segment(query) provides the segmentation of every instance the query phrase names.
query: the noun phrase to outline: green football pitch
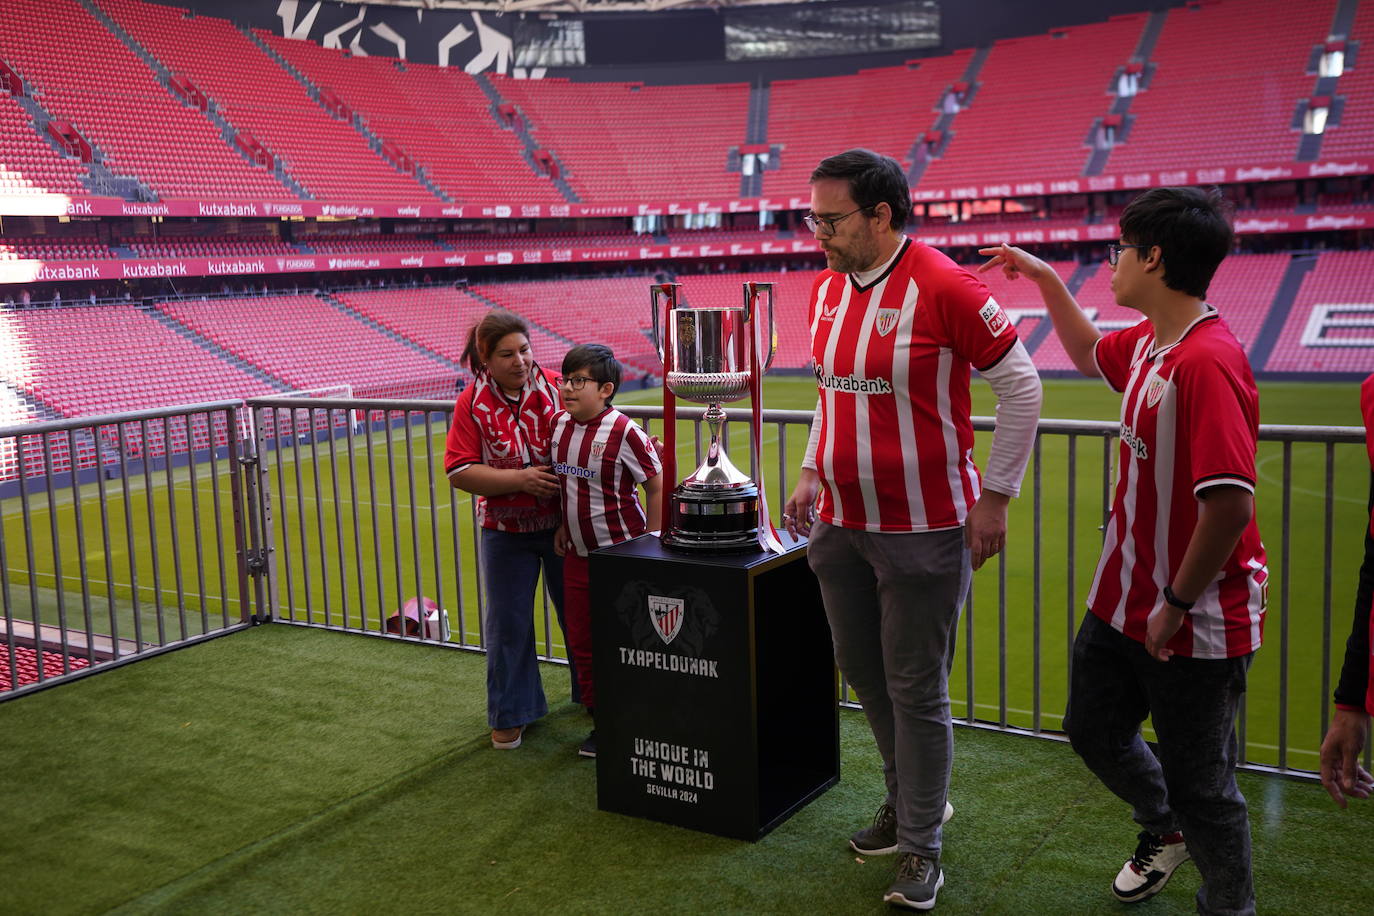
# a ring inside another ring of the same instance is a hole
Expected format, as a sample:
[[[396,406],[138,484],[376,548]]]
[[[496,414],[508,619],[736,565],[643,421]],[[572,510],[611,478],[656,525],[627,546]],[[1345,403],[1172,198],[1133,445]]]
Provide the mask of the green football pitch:
[[[275,592],[261,608],[247,590],[251,609],[285,619],[376,631],[384,618],[412,594],[436,598],[448,611],[455,641],[480,642],[479,575],[472,500],[450,489],[442,474],[443,421],[264,450],[259,478],[270,495]],[[222,461],[71,486],[4,500],[0,550],[6,611],[15,621],[95,632],[120,641],[126,649],[189,638],[237,622],[244,611],[236,548],[230,464]],[[1064,703],[1067,654],[1097,559],[1105,513],[1104,467],[1114,474],[1115,442],[1098,435],[1046,435],[1012,510],[1007,552],[976,574],[971,611],[960,624],[960,649],[950,684],[955,714],[1027,729],[1058,730]],[[1272,573],[1265,646],[1254,663],[1244,722],[1248,761],[1314,770],[1332,680],[1340,666],[1361,550],[1369,469],[1361,446],[1266,442],[1259,447],[1257,504]],[[1353,427],[1359,423],[1356,384],[1262,383],[1261,422]],[[1114,421],[1120,399],[1097,381],[1047,381],[1043,417]],[[805,443],[805,426],[766,427],[761,466],[774,515],[778,515]],[[764,393],[768,409],[813,409],[815,384],[799,377],[770,379]],[[546,606],[535,613],[542,648],[562,658],[561,637]],[[679,430],[678,477],[697,463],[691,423]],[[729,451],[741,468],[748,468],[747,436],[737,423]],[[974,383],[974,415],[992,415],[992,393],[982,381]],[[620,405],[661,404],[660,390],[622,392]],[[1328,457],[1334,474],[1332,500],[1325,499]],[[984,455],[991,436],[980,433],[978,453]]]

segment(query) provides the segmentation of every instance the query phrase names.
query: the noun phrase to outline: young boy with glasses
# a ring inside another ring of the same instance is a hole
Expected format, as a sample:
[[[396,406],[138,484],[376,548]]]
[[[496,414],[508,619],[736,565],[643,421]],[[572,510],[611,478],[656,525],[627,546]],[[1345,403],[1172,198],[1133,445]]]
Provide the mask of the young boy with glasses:
[[[1023,276],[1037,285],[1064,348],[1082,374],[1101,378],[1122,395],[1118,480],[1101,556],[1073,650],[1064,727],[1075,750],[1106,787],[1130,805],[1140,829],[1136,850],[1118,872],[1111,891],[1123,903],[1139,902],[1161,891],[1179,865],[1192,858],[1204,879],[1196,899],[1198,912],[1242,915],[1255,913],[1248,811],[1233,774],[1238,756],[1235,722],[1251,659],[1260,646],[1267,599],[1267,558],[1254,518],[1259,396],[1246,354],[1206,295],[1213,275],[1233,244],[1228,204],[1217,190],[1157,187],[1132,200],[1120,216],[1120,238],[1106,249],[1115,301],[1144,315],[1136,326],[1101,335],[1051,267],[1023,250],[1005,244],[979,252],[992,257],[980,271],[1000,266],[1010,279]],[[1152,717],[1158,751],[1150,749],[1139,731],[1147,716]]]
[[[633,420],[610,405],[620,385],[622,370],[611,349],[598,343],[574,346],[563,359],[562,375],[557,378],[564,410],[554,416],[551,440],[553,469],[560,482],[563,523],[555,537],[555,550],[564,557],[564,610],[570,659],[578,675],[582,704],[595,716],[595,694],[592,672],[591,613],[587,557],[590,551],[619,543],[660,527],[662,466],[656,443]],[[581,757],[596,757],[595,729],[578,749]],[[646,513],[638,498],[637,486],[644,486]]]

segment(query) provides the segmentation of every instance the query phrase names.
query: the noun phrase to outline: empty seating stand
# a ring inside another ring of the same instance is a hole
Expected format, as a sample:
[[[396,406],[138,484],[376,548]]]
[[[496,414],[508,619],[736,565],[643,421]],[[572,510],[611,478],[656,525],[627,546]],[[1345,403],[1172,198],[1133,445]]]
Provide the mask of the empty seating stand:
[[[523,145],[512,129],[500,129],[492,111],[492,103],[469,74],[458,68],[408,62],[399,70],[394,59],[382,57],[356,58],[341,50],[326,49],[310,41],[294,40],[259,31],[257,35],[314,84],[329,90],[363,118],[371,130],[423,168],[427,177],[455,201],[517,200],[527,203],[561,203],[564,199],[547,176],[541,175],[524,159]]]
[[[1106,115],[1112,99],[1108,92],[1116,69],[1126,63],[1139,39],[1148,16],[1138,13],[1102,23],[1056,29],[1046,35],[1002,40],[994,44],[977,77],[978,89],[967,108],[953,119],[952,136],[943,156],[930,164],[922,182],[933,185],[1012,183],[1021,180],[1078,176],[1090,153],[1088,138],[1095,119]]]
[[[1367,374],[1374,365],[1374,295],[1369,278],[1374,275],[1374,251],[1323,252],[1316,265],[1305,277],[1264,369],[1269,372],[1303,373],[1318,372],[1326,373],[1337,372]]]
[[[749,97],[748,84],[713,84],[689,86],[649,86],[636,83],[573,83],[562,79],[518,80],[492,75],[491,84],[524,115],[539,146],[555,154],[566,171],[565,178],[583,200],[629,201],[638,199],[729,198],[739,194],[740,174],[727,171],[729,149],[745,142]]]
[[[388,396],[411,390],[451,390],[456,372],[446,363],[383,334],[314,295],[304,295],[161,302],[159,309],[248,363],[300,390],[349,385],[357,396]]]
[[[25,0],[21,3],[7,3],[0,19],[0,56],[22,75],[31,93],[53,117],[71,123],[87,140],[106,155],[105,165],[115,174],[138,178],[163,197],[287,197],[288,191],[265,170],[254,167],[230,148],[204,114],[173,99],[147,66],[75,0]]]
[[[33,259],[42,260],[81,260],[111,258],[116,256],[113,250],[93,236],[73,236],[34,237],[0,236],[0,261]]]
[[[574,343],[604,343],[612,348],[621,362],[635,374],[661,374],[661,364],[649,341],[648,279],[616,277],[572,281],[537,281],[481,284],[472,287],[473,291]],[[536,356],[543,365],[556,368],[550,353],[536,347]],[[557,354],[559,362],[568,345],[563,343]]]
[[[28,114],[10,95],[0,91],[0,197],[42,194],[83,194],[85,190],[82,180],[86,170],[81,163],[63,156],[36,133]]]
[[[393,331],[467,367],[463,354],[469,331],[491,308],[490,304],[462,290],[449,287],[361,291],[337,294],[341,301]],[[556,373],[570,344],[540,326],[534,316],[518,312],[527,322],[532,350],[538,363]]]
[[[1129,109],[1132,122],[1125,144],[1112,150],[1106,170],[1115,173],[1211,167],[1230,164],[1268,164],[1294,161],[1300,133],[1291,126],[1298,101],[1311,95],[1316,76],[1306,71],[1312,49],[1325,41],[1335,8],[1335,0],[1290,3],[1273,0],[1226,0],[1170,9],[1152,59],[1157,66],[1148,87],[1134,98]]]
[[[821,160],[851,147],[866,147],[895,158],[906,167],[911,166],[910,153],[918,137],[926,132],[939,117],[938,107],[946,89],[961,78],[973,53],[962,49],[948,56],[924,59],[911,66],[879,68],[844,76],[774,81],[770,87],[769,143],[782,145],[780,169],[764,172],[763,189],[765,196],[807,195],[809,175]]]
[[[103,5],[132,36],[173,72],[189,77],[199,89],[215,101],[225,118],[238,130],[245,131],[283,161],[287,172],[317,199],[332,200],[417,202],[436,199],[424,187],[376,154],[350,123],[334,118],[307,95],[305,89],[246,36],[226,20],[202,16],[188,18],[183,10],[132,0],[103,0]]]

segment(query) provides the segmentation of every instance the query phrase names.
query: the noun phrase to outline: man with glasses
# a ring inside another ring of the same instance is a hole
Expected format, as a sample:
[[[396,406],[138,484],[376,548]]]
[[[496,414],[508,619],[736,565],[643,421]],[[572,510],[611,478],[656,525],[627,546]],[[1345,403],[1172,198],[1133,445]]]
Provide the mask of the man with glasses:
[[[799,480],[782,517],[789,532],[810,533],[808,559],[819,581],[839,667],[862,703],[883,762],[886,795],[871,826],[853,835],[849,846],[864,855],[899,854],[896,876],[884,897],[888,903],[922,910],[932,908],[945,878],[940,866],[943,822],[953,813],[947,799],[953,754],[947,681],[955,646],[956,622],[974,570],[1003,548],[1009,499],[1017,494],[1034,438],[1041,400],[1040,380],[1012,324],[981,282],[942,254],[903,235],[912,204],[905,174],[895,159],[857,148],[822,161],[811,177],[811,213],[804,219],[825,253],[827,268],[814,281],[808,305],[819,402]],[[970,368],[977,368],[998,396],[997,424],[984,475],[974,466],[970,398]]]
[[[1238,753],[1234,725],[1250,662],[1260,645],[1267,595],[1266,555],[1253,517],[1259,396],[1245,353],[1214,307],[1203,301],[1212,277],[1232,245],[1227,203],[1217,190],[1161,187],[1132,200],[1120,217],[1120,241],[1106,249],[1116,303],[1143,313],[1146,321],[1103,336],[1083,313],[1053,269],[1020,249],[1005,245],[985,249],[984,271],[999,266],[1011,280],[1023,275],[1037,285],[1065,350],[1083,375],[1102,378],[1122,395],[1118,485],[1085,617],[1074,643],[1064,727],[1075,749],[1108,789],[1130,804],[1139,827],[1138,846],[1114,879],[1112,893],[1126,903],[1158,894],[1178,866],[1191,857],[1203,876],[1196,903],[1200,913],[1254,913],[1248,812],[1233,775]],[[1158,751],[1152,751],[1139,732],[1146,717],[1152,717]]]

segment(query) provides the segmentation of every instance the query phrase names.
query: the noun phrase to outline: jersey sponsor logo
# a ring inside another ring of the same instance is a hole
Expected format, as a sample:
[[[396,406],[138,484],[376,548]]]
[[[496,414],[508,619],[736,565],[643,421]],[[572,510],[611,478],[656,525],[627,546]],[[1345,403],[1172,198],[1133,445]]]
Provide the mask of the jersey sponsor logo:
[[[555,473],[561,475],[586,479],[595,479],[598,475],[595,471],[578,466],[559,462],[553,465],[553,469]]]
[[[880,308],[877,312],[875,322],[875,327],[880,336],[886,336],[896,327],[901,310],[894,308]]]
[[[1010,322],[1005,313],[994,299],[989,298],[986,304],[980,309],[979,314],[992,336],[997,337],[1009,326]]]
[[[890,381],[885,378],[865,378],[852,373],[845,377],[823,372],[819,367],[813,367],[819,389],[861,394],[892,394],[894,389]]]
[[[1120,434],[1122,441],[1135,455],[1140,460],[1149,460],[1148,446],[1142,438],[1137,436],[1133,428],[1128,424],[1122,422]]]
[[[650,620],[659,636],[665,644],[670,644],[680,631],[685,617],[685,601],[681,598],[666,597],[649,594],[647,598]]]
[[[1166,380],[1157,376],[1151,380],[1147,389],[1146,398],[1146,403],[1148,407],[1153,408],[1159,403],[1165,391],[1167,384]]]

